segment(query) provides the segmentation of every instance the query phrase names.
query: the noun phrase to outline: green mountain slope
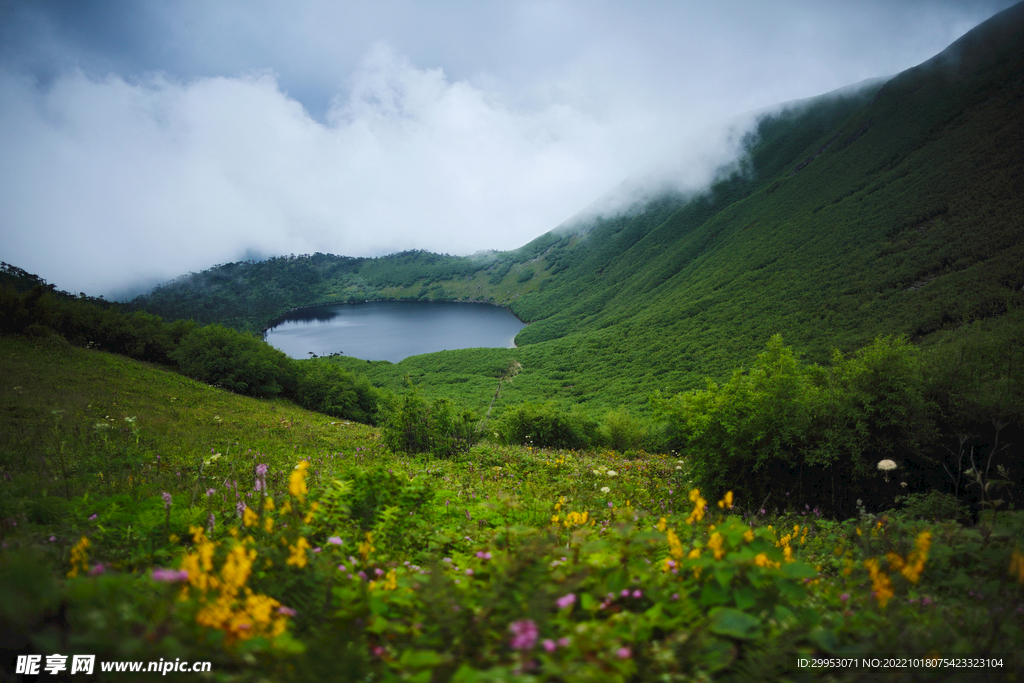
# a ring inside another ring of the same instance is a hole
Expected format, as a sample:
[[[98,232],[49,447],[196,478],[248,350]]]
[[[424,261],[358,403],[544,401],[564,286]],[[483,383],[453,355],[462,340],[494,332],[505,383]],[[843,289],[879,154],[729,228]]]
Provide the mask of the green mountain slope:
[[[917,340],[972,319],[996,316],[1024,302],[1024,176],[1019,169],[1024,153],[1024,6],[1018,5],[985,22],[934,58],[889,80],[882,87],[826,96],[792,106],[760,121],[742,165],[699,197],[662,197],[619,217],[599,218],[565,231],[554,231],[513,252],[469,259],[419,253],[365,260],[320,255],[280,260],[293,269],[325,272],[289,281],[284,270],[276,287],[292,289],[260,322],[294,305],[361,298],[438,298],[482,300],[505,304],[530,325],[517,337],[518,350],[445,352],[397,363],[360,366],[380,384],[394,384],[407,373],[440,393],[451,393],[454,368],[462,385],[474,386],[469,403],[485,402],[497,368],[512,353],[525,368],[502,400],[547,399],[604,404],[641,403],[652,390],[680,391],[750,360],[772,334],[780,332],[813,360],[826,361],[832,348],[857,349],[879,334],[905,334]],[[203,277],[178,283],[176,316],[199,315],[212,299],[203,297]],[[203,275],[208,282],[227,273],[267,271],[266,264],[232,264]],[[158,303],[175,289],[168,286],[137,305],[167,315]],[[519,275],[528,267],[536,274],[523,283]],[[257,328],[256,317],[241,324]]]

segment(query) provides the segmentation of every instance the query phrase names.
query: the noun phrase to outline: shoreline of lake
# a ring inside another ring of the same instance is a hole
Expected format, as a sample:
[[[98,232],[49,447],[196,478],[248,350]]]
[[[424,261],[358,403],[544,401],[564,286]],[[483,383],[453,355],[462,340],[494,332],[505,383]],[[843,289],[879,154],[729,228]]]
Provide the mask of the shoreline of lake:
[[[371,301],[327,303],[298,307],[279,317],[263,333],[263,340],[293,358],[343,356],[396,363],[409,357],[448,350],[475,348],[518,348],[514,338],[527,325],[506,307],[487,302],[384,299]]]

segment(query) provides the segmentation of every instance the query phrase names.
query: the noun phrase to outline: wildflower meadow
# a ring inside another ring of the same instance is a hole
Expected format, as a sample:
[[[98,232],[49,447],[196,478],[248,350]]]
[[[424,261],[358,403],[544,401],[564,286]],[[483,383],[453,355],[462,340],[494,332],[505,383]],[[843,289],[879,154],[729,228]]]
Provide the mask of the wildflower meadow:
[[[713,497],[694,484],[693,463],[679,454],[637,451],[544,449],[483,441],[448,456],[394,452],[377,429],[308,412],[286,403],[237,396],[121,359],[111,361],[105,386],[73,382],[74,357],[47,377],[75,395],[62,410],[28,374],[17,379],[37,397],[44,423],[6,436],[13,461],[3,465],[3,514],[0,518],[0,612],[11,661],[18,654],[92,654],[103,660],[206,661],[209,672],[168,675],[226,681],[458,681],[907,680],[908,670],[869,664],[910,657],[912,680],[1020,680],[1024,589],[1024,513],[992,508],[971,523],[921,499],[836,520],[809,506],[764,506],[728,491]],[[958,661],[986,662],[985,669],[939,666]],[[95,680],[125,680],[123,674],[96,672]],[[822,669],[813,662],[848,662],[845,668]],[[876,476],[899,474],[886,464]]]

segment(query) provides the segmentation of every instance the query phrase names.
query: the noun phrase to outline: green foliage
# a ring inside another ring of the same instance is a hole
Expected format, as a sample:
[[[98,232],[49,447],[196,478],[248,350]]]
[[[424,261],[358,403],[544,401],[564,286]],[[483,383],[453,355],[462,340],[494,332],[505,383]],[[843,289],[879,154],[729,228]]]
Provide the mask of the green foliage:
[[[631,414],[623,405],[607,412],[600,428],[601,441],[606,445],[617,451],[624,452],[641,448],[649,445],[651,439],[649,427],[639,419]]]
[[[290,359],[283,353],[269,346],[258,338],[217,325],[210,325],[194,330],[186,336],[172,354],[184,374],[198,380],[236,392],[260,397],[291,393],[294,387],[293,369]]]
[[[394,451],[408,453],[432,453],[435,457],[444,458],[469,449],[476,438],[475,425],[477,418],[471,411],[460,408],[447,399],[425,400],[414,386],[410,385],[406,395],[397,397],[382,405],[380,421],[384,443]]]
[[[297,363],[297,377],[293,394],[297,403],[304,408],[333,416],[370,424],[374,422],[380,398],[379,392],[364,378],[335,364],[316,359]]]
[[[433,511],[432,504],[435,497],[435,491],[427,485],[423,477],[408,482],[381,466],[355,469],[346,473],[350,478],[347,487],[349,494],[343,498],[347,505],[349,518],[357,524],[361,531],[371,531],[383,521],[382,513],[389,507],[395,508],[401,517],[429,518]]]
[[[654,403],[666,420],[674,442],[694,463],[695,482],[714,496],[732,488],[749,500],[766,499],[774,494],[776,506],[807,505],[849,515],[854,509],[854,500],[860,498],[882,504],[890,483],[874,467],[882,459],[899,458],[904,467],[922,462],[918,450],[934,431],[932,408],[924,397],[924,380],[918,353],[903,339],[880,338],[847,360],[837,353],[830,368],[802,365],[776,334],[748,372],[737,370],[727,383],[666,398],[656,397]]]
[[[537,446],[543,448],[572,449],[580,449],[588,447],[597,441],[598,425],[579,410],[564,411],[551,403],[540,404],[522,403],[506,409],[495,427],[505,443]]]
[[[938,491],[931,491],[927,493],[914,493],[903,496],[897,496],[895,500],[900,506],[899,513],[909,519],[930,520],[951,520],[967,523],[970,519],[969,512],[956,496]]]

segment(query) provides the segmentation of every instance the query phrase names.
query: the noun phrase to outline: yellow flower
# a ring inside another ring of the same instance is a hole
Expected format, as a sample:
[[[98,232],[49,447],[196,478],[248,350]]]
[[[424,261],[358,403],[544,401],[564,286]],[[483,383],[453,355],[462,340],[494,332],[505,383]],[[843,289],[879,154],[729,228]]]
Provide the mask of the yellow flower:
[[[746,542],[752,542],[754,539],[754,534],[752,530],[749,529],[744,532],[743,537]]]
[[[693,548],[689,553],[687,557],[689,559],[698,559],[701,554],[701,548]]]
[[[372,532],[365,532],[365,541],[358,544],[358,550],[364,561],[365,562],[370,554],[376,549],[372,544]]]
[[[265,530],[268,534],[272,532],[274,525],[274,519],[268,515],[264,521],[264,526]]]
[[[589,513],[586,511],[580,513],[573,511],[568,514],[563,524],[567,528],[574,525],[583,525],[587,522]]]
[[[289,480],[289,493],[301,502],[303,502],[305,496],[308,492],[305,479],[306,471],[309,466],[309,462],[304,460],[299,463],[291,474]]]
[[[762,552],[755,556],[754,561],[755,565],[765,568],[779,568],[782,564],[775,562],[771,561],[766,554]]]
[[[915,541],[915,549],[909,554],[905,565],[901,562],[901,566],[897,567],[908,581],[916,584],[925,565],[929,552],[931,540],[931,532],[927,531],[922,531],[917,537]],[[895,555],[895,553],[890,553],[890,555]]]
[[[1011,556],[1011,562],[1007,573],[1019,583],[1024,584],[1024,555],[1020,552],[1019,548],[1015,548]]]
[[[307,555],[305,551],[311,547],[307,540],[303,537],[299,537],[295,545],[290,548],[290,555],[286,564],[302,568],[306,566],[308,559]]]
[[[712,535],[707,544],[709,548],[713,551],[715,560],[719,560],[724,556],[725,552],[723,548],[724,538],[720,533],[716,531]]]
[[[368,586],[368,590],[395,590],[397,587],[397,572],[393,569],[388,572],[383,580],[379,582],[375,581],[371,581]]]
[[[700,495],[699,489],[694,489],[689,493],[689,498],[694,504],[694,509],[688,517],[686,523],[691,524],[695,521],[702,521],[704,517],[704,511],[707,501],[702,497]]]
[[[718,507],[723,508],[728,507],[730,510],[733,506],[733,491],[728,491],[725,495],[723,499],[718,502]]]
[[[873,558],[864,561],[865,566],[868,568],[872,581],[872,589],[880,607],[884,609],[889,601],[894,595],[891,582],[887,574],[880,571],[878,561]]]
[[[250,508],[246,507],[243,514],[243,525],[247,527],[258,525],[259,521],[258,515]]]
[[[660,532],[664,532],[667,526],[667,521],[665,517],[661,517],[657,523],[656,527]]]
[[[314,518],[315,514],[319,508],[319,504],[315,501],[311,506],[304,519],[304,524],[310,524]]]
[[[667,529],[667,537],[669,545],[669,551],[671,556],[677,559],[682,559],[684,552],[680,540],[673,529]]]
[[[67,578],[73,578],[78,576],[79,571],[88,572],[88,562],[87,549],[91,544],[86,536],[82,536],[81,538],[71,550],[71,569],[67,574]]]
[[[273,511],[275,508],[275,506],[273,498],[269,496],[265,498],[265,510],[269,511]]]

